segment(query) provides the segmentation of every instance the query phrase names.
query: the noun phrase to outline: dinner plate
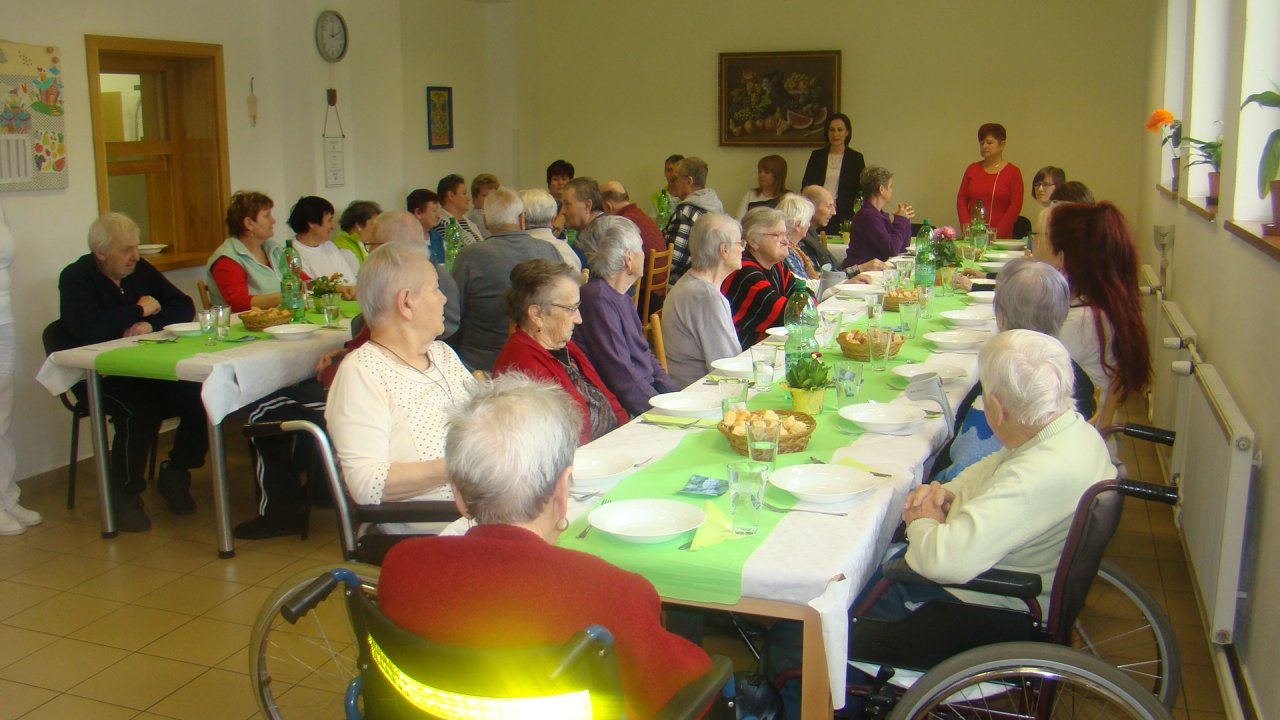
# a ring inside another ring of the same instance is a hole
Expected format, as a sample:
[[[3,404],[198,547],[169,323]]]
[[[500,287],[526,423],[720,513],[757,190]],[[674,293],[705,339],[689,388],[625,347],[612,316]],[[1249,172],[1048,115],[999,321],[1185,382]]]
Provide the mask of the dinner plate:
[[[961,368],[945,364],[911,364],[907,365],[897,365],[891,368],[891,373],[910,380],[918,376],[930,373],[935,373],[941,378],[944,384],[949,383],[966,376],[967,372]]]
[[[891,432],[903,429],[925,418],[925,411],[921,408],[913,405],[876,403],[863,403],[844,407],[839,410],[839,416],[874,432]]]
[[[969,294],[970,299],[976,304],[992,304],[994,301],[995,292],[990,290],[978,290],[976,291],[970,291]]]
[[[784,468],[771,474],[769,480],[771,484],[795,496],[802,501],[819,504],[826,504],[842,502],[875,487],[880,481],[869,472],[848,466],[835,464],[803,464]]]
[[[976,348],[985,342],[991,334],[987,332],[963,329],[947,331],[938,331],[927,333],[922,337],[931,342],[941,350],[963,350]]]
[[[995,247],[1007,250],[1023,250],[1026,248],[1026,244],[1025,240],[996,240],[991,242],[991,245]]]
[[[871,280],[873,284],[880,284],[883,278],[883,271],[878,270],[864,271],[858,274]]]
[[[1023,253],[1019,252],[1003,251],[987,251],[981,257],[987,261],[995,261],[1006,262],[1018,258],[1023,257]]]
[[[751,379],[753,375],[752,362],[750,356],[739,356],[737,357],[723,358],[712,362],[711,366],[717,375],[729,377],[737,377]]]
[[[633,459],[627,454],[612,450],[580,448],[575,453],[573,464],[573,491],[592,491],[600,488],[634,467]]]
[[[138,251],[140,255],[153,255],[161,252],[169,246],[166,244],[140,244],[138,247]]]
[[[592,527],[626,542],[645,544],[661,543],[698,528],[705,520],[705,512],[696,506],[680,501],[664,499],[637,499],[612,502],[597,507],[588,515],[588,522]]]
[[[784,338],[789,334],[788,330],[784,327],[771,327],[766,329],[766,334],[771,337]]]
[[[721,409],[720,399],[718,393],[697,392],[689,391],[660,394],[653,397],[649,401],[651,406],[665,414],[681,417],[700,418],[710,418],[719,417]]]
[[[990,273],[999,273],[1007,263],[1002,261],[983,261],[978,263],[979,267]]]
[[[965,310],[949,310],[940,312],[939,315],[943,318],[958,326],[967,327],[977,327],[985,325],[994,320],[994,313],[991,307],[975,307]]]
[[[181,323],[174,323],[164,326],[164,330],[182,337],[197,337],[202,335],[201,327],[199,322],[183,322]]]
[[[873,284],[843,283],[835,287],[835,291],[838,296],[861,298],[870,295],[884,294],[885,290],[881,285]]]
[[[979,290],[994,290],[996,283],[995,279],[985,278],[973,278],[971,281],[973,288]]]
[[[263,331],[270,334],[275,338],[280,340],[291,341],[304,339],[320,329],[320,325],[305,323],[298,324],[285,324],[268,327]]]

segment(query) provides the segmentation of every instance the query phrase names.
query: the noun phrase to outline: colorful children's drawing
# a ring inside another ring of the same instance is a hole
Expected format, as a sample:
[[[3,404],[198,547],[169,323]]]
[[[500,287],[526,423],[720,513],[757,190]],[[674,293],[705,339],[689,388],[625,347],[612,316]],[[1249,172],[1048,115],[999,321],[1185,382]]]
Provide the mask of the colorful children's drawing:
[[[0,191],[52,189],[67,187],[64,90],[58,47],[14,43],[0,40],[0,139],[10,138],[0,144]]]

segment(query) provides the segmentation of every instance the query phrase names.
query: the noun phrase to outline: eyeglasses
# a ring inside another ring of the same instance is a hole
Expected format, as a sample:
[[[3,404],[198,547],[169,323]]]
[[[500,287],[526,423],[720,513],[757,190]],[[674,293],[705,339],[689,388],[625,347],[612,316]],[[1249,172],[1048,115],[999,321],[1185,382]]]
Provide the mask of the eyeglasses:
[[[571,305],[567,305],[551,302],[549,305],[565,310],[568,314],[573,314],[579,311],[581,304],[581,302]]]

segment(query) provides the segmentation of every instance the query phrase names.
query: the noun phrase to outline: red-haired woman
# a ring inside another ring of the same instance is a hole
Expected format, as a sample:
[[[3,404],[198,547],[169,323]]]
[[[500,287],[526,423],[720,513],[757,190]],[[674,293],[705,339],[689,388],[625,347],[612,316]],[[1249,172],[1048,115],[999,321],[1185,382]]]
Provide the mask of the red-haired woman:
[[[968,166],[962,178],[956,201],[958,217],[962,227],[969,225],[975,203],[980,200],[987,214],[987,225],[997,231],[999,238],[1012,238],[1014,224],[1022,209],[1024,190],[1023,179],[1019,168],[1005,160],[1003,155],[1007,136],[1005,128],[998,123],[986,123],[979,127],[977,134],[982,159]]]
[[[1102,406],[1095,423],[1100,427],[1108,425],[1118,406],[1147,387],[1151,377],[1151,361],[1137,287],[1137,254],[1125,217],[1112,203],[1102,202],[1097,204],[1075,203],[1059,204],[1046,209],[1041,218],[1045,238],[1033,245],[1033,257],[1056,267],[1066,275],[1071,291],[1071,307],[1059,337],[1077,363],[1084,369],[1101,393]]]
[[[765,207],[776,208],[781,197],[791,191],[786,186],[788,167],[785,159],[778,155],[763,156],[758,162],[757,169],[758,186],[748,191],[743,197],[737,217],[740,222],[748,211],[755,207]]]

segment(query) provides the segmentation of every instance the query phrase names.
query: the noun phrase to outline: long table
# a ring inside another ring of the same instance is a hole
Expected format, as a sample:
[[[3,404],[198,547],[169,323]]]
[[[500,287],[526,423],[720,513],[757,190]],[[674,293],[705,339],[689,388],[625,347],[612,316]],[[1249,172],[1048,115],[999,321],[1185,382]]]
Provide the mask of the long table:
[[[208,419],[209,449],[219,558],[234,557],[222,423],[227,415],[275,391],[313,376],[316,362],[322,354],[338,349],[350,337],[349,322],[344,320],[342,329],[321,329],[303,339],[282,342],[260,332],[261,340],[245,343],[220,342],[208,350],[178,361],[174,369],[177,380],[201,383],[201,394]],[[82,380],[87,380],[92,440],[98,479],[100,521],[104,539],[116,536],[109,481],[108,448],[99,372],[97,365],[100,355],[115,350],[138,347],[138,339],[168,339],[172,334],[159,331],[151,334],[89,345],[53,353],[46,360],[37,375],[37,380],[54,395],[65,392]],[[112,369],[113,374],[138,377],[150,376],[145,368],[126,366]],[[182,341],[204,343],[203,338],[190,338]],[[237,325],[232,335],[246,334]]]
[[[848,611],[855,597],[877,566],[900,519],[900,510],[907,493],[922,480],[923,465],[948,437],[944,419],[928,420],[918,432],[905,436],[865,433],[822,451],[813,444],[803,453],[779,456],[779,466],[808,462],[811,453],[824,462],[851,462],[892,475],[875,489],[839,505],[810,505],[798,501],[793,508],[844,511],[846,518],[795,512],[787,513],[742,566],[741,597],[733,602],[710,602],[694,597],[662,593],[666,602],[801,621],[803,625],[803,718],[829,718],[833,709],[844,706]],[[623,454],[639,462],[680,452],[681,441],[691,432],[718,434],[718,430],[671,429],[643,423],[638,419],[586,446]],[[954,407],[977,381],[976,351],[930,353],[923,363],[943,363],[963,368],[968,376],[944,387]],[[918,335],[947,326],[936,315],[942,310],[967,307],[964,295],[934,300],[934,318],[923,322]],[[822,308],[840,308],[846,311],[845,321],[865,326],[863,302],[831,298],[822,304]],[[863,397],[871,393],[869,388],[891,382],[898,377],[887,371],[876,373],[867,368]],[[818,417],[819,426],[835,424],[852,429],[837,417],[830,397]],[[751,398],[751,409],[782,406],[776,393]],[[900,356],[921,357],[927,340],[909,340]],[[678,560],[690,572],[697,572],[698,553],[685,550]],[[850,362],[834,347],[823,348],[827,358],[838,365]],[[595,501],[574,506],[572,516],[584,515]],[[717,392],[701,379],[687,389]],[[706,457],[687,457],[689,466],[706,465]],[[577,518],[565,536],[573,537],[583,521]],[[893,402],[909,402],[898,392]],[[567,544],[591,552],[591,547]]]

